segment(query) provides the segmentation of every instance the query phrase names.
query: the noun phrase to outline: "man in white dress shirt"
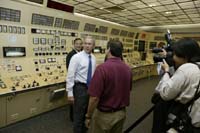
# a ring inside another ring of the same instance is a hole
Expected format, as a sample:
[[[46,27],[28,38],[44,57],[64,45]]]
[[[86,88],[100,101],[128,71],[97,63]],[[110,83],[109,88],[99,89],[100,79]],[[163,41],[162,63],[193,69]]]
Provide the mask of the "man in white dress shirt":
[[[83,50],[72,57],[68,68],[68,72],[67,76],[66,87],[68,94],[68,101],[73,103],[74,105],[74,125],[73,129],[74,133],[84,133],[86,132],[86,128],[84,122],[85,120],[85,116],[87,109],[89,98],[87,91],[91,78],[95,70],[96,62],[96,60],[93,54],[91,54],[93,49],[95,45],[95,41],[91,36],[87,36],[84,40],[83,46]]]

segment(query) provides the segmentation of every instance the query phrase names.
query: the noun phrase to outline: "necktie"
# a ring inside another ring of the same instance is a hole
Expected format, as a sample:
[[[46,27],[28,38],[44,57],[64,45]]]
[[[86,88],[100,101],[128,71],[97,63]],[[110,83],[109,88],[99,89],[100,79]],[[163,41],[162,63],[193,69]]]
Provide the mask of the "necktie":
[[[89,62],[88,60],[88,67],[87,80],[87,86],[89,86],[90,80],[91,82],[92,72],[92,66],[91,55],[89,55],[88,58]]]

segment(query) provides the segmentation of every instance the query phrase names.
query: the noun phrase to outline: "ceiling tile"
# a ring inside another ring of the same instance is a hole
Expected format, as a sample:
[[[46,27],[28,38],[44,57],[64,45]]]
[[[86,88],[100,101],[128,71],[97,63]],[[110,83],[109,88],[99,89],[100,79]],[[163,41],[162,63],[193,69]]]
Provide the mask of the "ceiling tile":
[[[192,0],[174,0],[177,2],[185,2],[190,1]]]
[[[137,1],[139,0],[123,0],[126,2],[132,2]]]
[[[144,17],[140,15],[136,15],[134,16],[133,17],[133,18],[140,19],[144,18]]]
[[[125,16],[127,15],[123,12],[116,12],[115,14],[119,15],[120,16]]]
[[[174,4],[176,2],[173,0],[157,0],[162,4]]]
[[[191,8],[195,8],[195,6],[193,2],[187,2],[183,3],[179,3],[179,5],[182,6],[180,7],[184,9]]]
[[[196,7],[200,7],[200,1],[194,1]]]
[[[120,4],[120,6],[126,8],[132,6],[130,3],[123,3],[125,4]]]
[[[200,20],[199,16],[198,18],[190,18],[194,21],[200,21]]]
[[[101,5],[92,1],[88,1],[90,2],[86,2],[84,3],[93,7],[99,8],[103,7]]]
[[[108,1],[106,0],[92,0],[93,2],[98,3],[102,3]]]
[[[130,10],[138,9],[139,8],[133,5],[132,5],[128,7],[125,7]]]
[[[143,16],[146,18],[150,18],[154,16],[151,14],[144,14]]]
[[[187,9],[183,10],[188,14],[189,13],[198,13],[198,11],[195,7],[194,9]]]
[[[95,8],[88,5],[84,4],[79,4],[74,7],[77,8],[79,10],[80,10],[84,11],[93,9]]]
[[[104,7],[110,7],[115,6],[115,5],[109,2],[105,2],[103,3],[99,3],[103,6],[102,7],[106,8]]]
[[[159,17],[159,20],[166,21],[164,20],[168,20],[168,18],[166,17]]]
[[[125,11],[123,12],[127,15],[135,15],[135,13],[131,11]]]
[[[175,19],[171,20],[175,22],[179,22],[181,21],[177,18]]]
[[[141,10],[133,10],[131,11],[137,14],[142,14]]]
[[[186,22],[190,22],[192,20],[185,18],[186,19],[182,18],[184,19],[180,19],[181,21]]]
[[[162,4],[160,3],[156,0],[142,0],[143,2],[147,4],[147,5],[151,7],[154,6],[160,6]]]
[[[180,15],[178,16],[176,17],[181,19],[184,18],[188,18],[188,16],[186,15]]]
[[[165,7],[169,10],[180,10],[180,7],[176,4],[172,4],[170,5],[165,5]]]
[[[200,20],[197,20],[193,23],[197,24],[200,23]]]
[[[183,24],[196,23],[200,22],[200,0],[59,0],[57,1],[62,1],[62,3],[66,3],[74,6],[75,8],[75,12],[85,14],[103,19],[123,24],[125,25],[140,26],[154,25],[155,26],[173,24]],[[102,8],[111,7],[117,5],[125,9],[127,9],[120,12],[113,13],[109,13],[109,12],[103,9],[99,9]],[[172,12],[171,14],[166,14],[167,10]]]
[[[159,12],[163,11],[167,11],[168,9],[163,6],[158,6],[154,7],[151,7],[154,9]]]
[[[66,1],[62,1],[65,2],[67,4],[72,5],[72,6],[77,4],[80,3],[73,0],[68,0]]]
[[[179,15],[186,14],[181,10],[173,10],[173,13],[178,16]]]
[[[151,8],[143,8],[145,9],[140,9],[145,12],[150,13],[157,12]]]
[[[200,17],[200,15],[198,14],[188,14],[189,17],[194,18]]]
[[[115,4],[119,4],[126,3],[124,0],[107,0]]]
[[[73,1],[81,2],[90,1],[88,0],[75,0]]]
[[[147,5],[140,1],[136,1],[134,2],[130,2],[130,4],[135,6],[139,8],[146,8],[147,6]]]

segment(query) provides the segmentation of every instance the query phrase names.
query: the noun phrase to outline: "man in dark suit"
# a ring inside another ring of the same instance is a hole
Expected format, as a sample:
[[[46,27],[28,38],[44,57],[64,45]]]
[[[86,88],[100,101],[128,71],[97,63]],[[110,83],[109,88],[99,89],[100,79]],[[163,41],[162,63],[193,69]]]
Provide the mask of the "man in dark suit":
[[[73,43],[74,47],[68,54],[66,58],[66,68],[68,69],[70,61],[73,55],[75,55],[77,53],[82,50],[82,39],[80,38],[76,38]],[[70,105],[70,113],[69,111],[70,120],[73,121],[73,105]]]
[[[81,38],[76,38],[73,43],[74,47],[72,50],[72,51],[69,52],[66,58],[66,68],[68,69],[69,64],[72,57],[74,55],[78,52],[82,50],[82,42]]]

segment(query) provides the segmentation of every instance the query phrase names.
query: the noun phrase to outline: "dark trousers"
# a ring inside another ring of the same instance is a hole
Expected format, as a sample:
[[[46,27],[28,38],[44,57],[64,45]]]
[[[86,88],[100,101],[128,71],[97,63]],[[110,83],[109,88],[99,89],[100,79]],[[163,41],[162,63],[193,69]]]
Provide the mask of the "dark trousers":
[[[193,133],[200,133],[200,128],[193,128]]]
[[[155,104],[155,108],[153,114],[153,120],[152,133],[166,133],[166,132],[170,127],[169,128],[166,124],[167,117],[169,112],[168,112],[170,107],[173,103],[173,101],[169,101],[159,100],[160,101]],[[200,133],[200,128],[196,128],[192,126],[190,126],[192,127],[187,130],[189,130],[188,133]]]
[[[70,119],[72,123],[73,121],[73,105],[69,105],[70,110],[69,111],[69,117]]]
[[[74,88],[73,86],[74,102],[74,123],[73,121],[74,127],[73,126],[74,133],[86,133],[87,129],[85,126],[85,113],[86,115],[89,100],[89,96],[87,92],[87,85],[85,84],[79,83],[75,83]]]
[[[153,114],[153,120],[152,133],[166,133],[166,131],[167,131],[169,127],[166,126],[166,122],[168,113],[168,110],[171,105],[171,104],[170,100],[169,102],[163,100],[159,100],[155,105],[155,108]]]

